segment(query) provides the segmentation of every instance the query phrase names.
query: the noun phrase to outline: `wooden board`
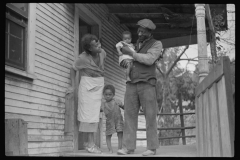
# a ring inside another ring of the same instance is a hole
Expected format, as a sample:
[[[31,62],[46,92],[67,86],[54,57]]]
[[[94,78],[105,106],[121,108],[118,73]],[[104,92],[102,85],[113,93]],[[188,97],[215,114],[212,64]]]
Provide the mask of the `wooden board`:
[[[21,108],[32,109],[37,110],[50,112],[55,113],[60,113],[64,114],[65,113],[65,109],[63,108],[57,107],[53,107],[45,105],[37,104],[21,101],[16,100],[7,98],[5,98],[5,105],[15,107]]]
[[[210,73],[209,73],[207,77],[206,76],[200,84],[199,84],[195,90],[197,92],[195,92],[196,94],[195,95],[197,96],[203,92],[208,88],[211,87],[211,86],[213,83],[221,78],[223,74],[223,63],[221,60],[220,63],[218,63],[216,67],[214,67]]]
[[[221,147],[222,147],[220,138],[221,136],[220,127],[219,118],[220,120],[219,110],[217,106],[218,106],[217,92],[216,83],[214,83],[212,87],[209,90],[209,94],[211,98],[210,101],[210,107],[211,105],[210,112],[211,124],[212,142],[212,148],[213,148],[212,152],[212,156],[215,157],[219,157],[223,155],[221,155],[222,151]]]
[[[56,119],[43,117],[37,116],[28,115],[24,115],[12,113],[7,113],[6,111],[5,115],[5,119],[13,119],[17,118],[18,119],[22,119],[27,122],[29,121],[33,122],[48,123],[64,124],[64,120],[62,119]]]
[[[230,61],[228,57],[223,57],[220,62],[213,70],[212,75],[208,75],[201,83],[198,87],[196,91],[196,95],[198,100],[196,101],[198,109],[197,111],[200,116],[201,111],[199,111],[201,103],[201,95],[203,95],[203,119],[198,117],[200,123],[198,123],[197,128],[199,136],[197,142],[201,142],[200,138],[201,133],[199,132],[201,129],[201,125],[203,125],[203,130],[204,130],[202,135],[204,138],[202,142],[203,144],[203,153],[200,146],[198,149],[198,156],[230,157],[234,156],[234,119],[235,113],[233,103],[233,97],[231,81],[230,68]]]
[[[52,101],[44,99],[29,96],[13,93],[11,92],[7,92],[6,90],[5,94],[5,98],[13,99],[22,101],[26,101],[27,102],[39,104],[52,106],[55,107],[57,106],[58,107],[64,108],[65,106],[65,104],[64,103]],[[29,98],[30,97],[32,98]]]
[[[16,107],[9,106],[5,105],[5,112],[10,113],[20,114],[27,115],[34,115],[44,117],[48,117],[55,118],[64,119],[64,114],[55,113],[43,111],[28,109],[27,109]]]
[[[66,107],[65,117],[64,132],[73,132],[74,130],[74,115],[73,117],[74,113],[74,93],[69,93],[71,94],[67,94],[66,97],[66,101],[65,105]]]
[[[211,128],[210,113],[210,101],[211,97],[209,95],[209,89],[207,89],[204,95],[206,95],[206,100],[203,100],[207,103],[206,104],[204,107],[206,108],[206,123],[207,121],[206,125],[207,131],[206,129],[207,136],[205,137],[207,144],[206,142],[207,146],[207,156],[210,157],[212,156],[212,141]]]
[[[69,136],[63,135],[65,136],[53,135],[43,135],[45,136],[39,135],[28,135],[28,141],[31,142],[57,142],[61,141],[62,142],[67,141],[71,141],[73,140],[73,136]]]
[[[201,136],[200,133],[200,122],[199,122],[200,120],[199,111],[200,113],[199,109],[200,105],[199,107],[199,98],[197,97],[195,97],[195,103],[196,101],[195,106],[196,120],[196,144],[198,145],[196,145],[198,152],[197,151],[197,156],[200,156],[200,154],[199,154],[201,149],[200,144],[201,144],[200,137]]]
[[[51,89],[44,86],[34,85],[36,84],[31,83],[23,82],[25,81],[20,81],[16,79],[7,77],[6,79],[5,77],[5,84],[12,85],[12,86],[16,86],[26,89],[30,89],[35,91],[39,91],[39,92],[48,94],[57,96],[62,97],[66,96],[65,95],[65,93],[60,91],[57,91],[51,88]]]
[[[28,135],[27,129],[27,125],[23,120],[19,119],[5,119],[5,150],[8,152],[12,152],[14,156],[15,155],[24,155],[28,154],[27,145],[27,133]]]
[[[221,77],[223,78],[217,83],[218,93],[218,102],[219,106],[220,120],[221,128],[220,126],[221,132],[221,136],[223,156],[226,157],[233,156],[232,153],[232,149],[230,135],[229,117],[230,116],[232,115],[229,115],[227,106],[228,106],[227,102],[227,98],[225,84],[225,77]]]
[[[72,147],[73,145],[73,141],[65,141],[63,142],[29,142],[28,144],[28,148],[46,148],[61,147]]]
[[[203,110],[203,95],[201,94],[198,99],[199,99],[198,102],[199,108],[198,112],[199,110],[199,123],[200,121],[199,126],[199,132],[200,140],[199,138],[200,148],[200,152],[199,150],[200,156],[203,156],[204,154],[204,148],[203,144],[204,138],[204,125],[203,121],[204,123],[203,113],[204,115]]]

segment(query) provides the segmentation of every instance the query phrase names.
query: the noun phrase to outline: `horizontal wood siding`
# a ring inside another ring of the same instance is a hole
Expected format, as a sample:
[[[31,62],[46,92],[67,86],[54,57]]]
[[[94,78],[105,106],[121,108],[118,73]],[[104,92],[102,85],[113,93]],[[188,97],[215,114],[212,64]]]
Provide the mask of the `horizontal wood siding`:
[[[35,74],[38,78],[31,82],[16,77],[5,75],[5,118],[20,118],[27,122],[28,132],[28,154],[32,156],[58,156],[62,152],[68,152],[73,150],[73,135],[69,134],[64,134],[65,95],[66,90],[70,82],[70,68],[73,62],[74,58],[74,4],[52,3],[38,3],[36,11],[35,56],[35,68]]]

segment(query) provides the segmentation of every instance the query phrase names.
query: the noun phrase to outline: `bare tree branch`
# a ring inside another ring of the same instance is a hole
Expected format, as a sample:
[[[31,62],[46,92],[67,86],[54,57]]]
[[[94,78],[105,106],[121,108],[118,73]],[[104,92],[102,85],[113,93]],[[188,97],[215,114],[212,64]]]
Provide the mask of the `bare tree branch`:
[[[185,52],[189,47],[189,45],[187,45],[182,52],[177,58],[168,70],[166,74],[166,76],[168,76],[170,72],[171,72],[173,68],[180,59],[180,58]]]
[[[164,74],[161,70],[160,66],[157,64],[156,63],[157,68],[161,74],[163,77],[164,75]]]

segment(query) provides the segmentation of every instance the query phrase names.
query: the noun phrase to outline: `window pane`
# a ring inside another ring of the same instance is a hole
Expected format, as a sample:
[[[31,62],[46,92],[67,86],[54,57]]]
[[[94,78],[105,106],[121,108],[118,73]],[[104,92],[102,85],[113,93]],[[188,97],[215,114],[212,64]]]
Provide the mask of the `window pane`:
[[[18,38],[22,39],[22,33],[23,27],[13,22],[10,22],[10,34],[11,34],[18,37]]]
[[[9,58],[10,60],[19,64],[22,64],[23,62],[23,41],[21,39],[14,37],[10,35],[9,50],[9,55],[10,53]]]
[[[11,4],[25,12],[27,12],[27,3],[9,3]]]

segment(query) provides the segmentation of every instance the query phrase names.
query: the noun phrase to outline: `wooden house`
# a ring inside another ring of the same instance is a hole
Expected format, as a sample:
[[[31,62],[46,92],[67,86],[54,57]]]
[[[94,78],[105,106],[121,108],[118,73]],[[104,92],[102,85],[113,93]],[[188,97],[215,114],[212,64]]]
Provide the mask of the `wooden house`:
[[[122,31],[129,30],[133,33],[133,43],[137,40],[136,22],[141,19],[146,18],[152,19],[158,28],[153,32],[154,37],[162,41],[164,48],[197,43],[197,29],[194,5],[141,4],[90,4],[68,3],[6,3],[5,52],[5,119],[22,119],[27,123],[28,151],[28,155],[35,156],[58,156],[63,152],[72,152],[82,148],[79,140],[81,135],[76,136],[74,132],[64,132],[66,105],[66,91],[70,84],[70,68],[74,60],[83,51],[80,42],[82,36],[86,33],[91,33],[97,35],[101,40],[102,48],[107,52],[107,56],[105,68],[105,83],[114,85],[116,89],[116,93],[115,97],[124,102],[125,84],[125,71],[118,64],[118,58],[114,47],[117,42],[121,40]],[[98,134],[100,147],[106,145],[104,131],[105,127],[104,125],[105,119],[103,114],[102,126]],[[217,12],[225,11],[227,5],[209,5],[215,7]],[[139,117],[139,128],[145,128],[145,122],[144,117]],[[141,138],[146,136],[144,131],[140,131],[137,136]],[[115,134],[112,139],[112,143],[117,143],[117,138]],[[209,32],[207,32],[207,40],[209,41]],[[138,145],[146,145],[143,143],[138,142]],[[221,27],[226,29],[226,23]],[[76,125],[73,130],[76,131]],[[226,16],[226,12],[222,13]]]

